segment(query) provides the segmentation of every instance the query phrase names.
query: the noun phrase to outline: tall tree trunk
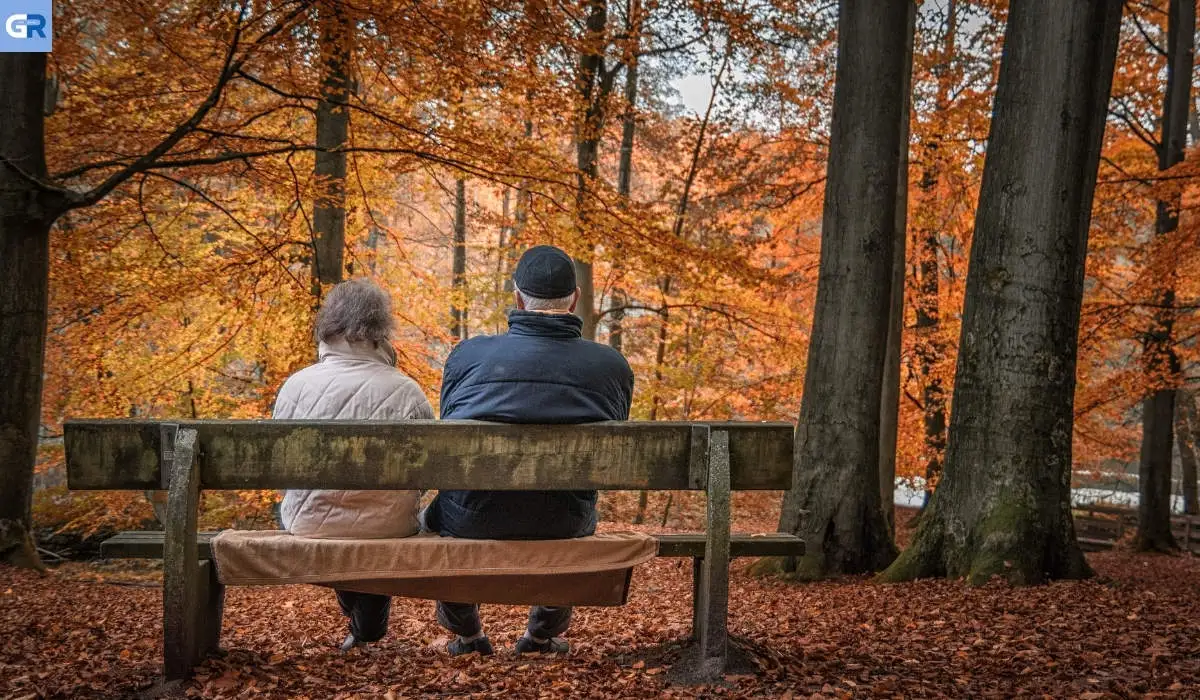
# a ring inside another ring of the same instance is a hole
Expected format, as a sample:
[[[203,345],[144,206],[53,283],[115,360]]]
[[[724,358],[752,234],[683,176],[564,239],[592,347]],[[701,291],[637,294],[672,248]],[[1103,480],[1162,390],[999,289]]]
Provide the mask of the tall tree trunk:
[[[451,314],[452,318],[451,335],[457,339],[464,339],[468,337],[467,320],[468,312],[466,282],[466,205],[465,182],[464,178],[457,178],[455,190],[455,214],[453,240],[452,285],[452,293]]]
[[[622,134],[619,156],[617,184],[617,193],[627,205],[630,201],[632,174],[632,162],[636,125],[636,111],[638,92],[638,63],[640,47],[641,17],[639,0],[630,0],[627,4],[627,28],[632,44],[626,60],[626,76],[624,89],[625,107],[622,117]],[[613,312],[609,315],[609,345],[619,352],[623,352],[625,306],[629,301],[621,282],[620,271],[623,267],[623,253],[618,245],[612,258],[617,280],[612,293]],[[644,522],[648,505],[648,491],[640,490],[638,496],[638,503],[633,522],[638,525]],[[660,354],[665,352],[665,336],[660,338]],[[660,367],[656,366],[656,371],[660,371]]]
[[[1144,342],[1143,366],[1150,393],[1143,401],[1143,434],[1139,464],[1139,493],[1138,526],[1135,548],[1144,551],[1174,551],[1177,546],[1171,531],[1171,483],[1175,387],[1180,369],[1173,338],[1176,270],[1171,252],[1158,248],[1156,261],[1166,265],[1167,273],[1161,276],[1162,286],[1155,291],[1155,300],[1159,306]],[[1187,137],[1187,121],[1191,98],[1195,20],[1195,4],[1191,1],[1171,0],[1169,4],[1167,54],[1167,79],[1163,104],[1161,136],[1157,154],[1159,171],[1165,171],[1182,161]],[[1157,200],[1156,205],[1156,239],[1166,236],[1178,230],[1179,195],[1175,195],[1172,200]]]
[[[317,189],[314,205],[313,219],[314,279],[321,284],[332,284],[342,281],[345,239],[346,157],[344,150],[347,144],[349,121],[348,105],[352,86],[350,59],[352,40],[351,22],[339,2],[327,2],[319,6],[320,36],[319,40],[322,70],[321,96],[316,109],[316,150],[314,171]]]
[[[1192,515],[1200,514],[1200,505],[1197,501],[1197,460],[1196,441],[1197,419],[1193,397],[1186,390],[1177,390],[1176,403],[1176,439],[1181,459],[1181,470],[1182,494],[1185,514]]]
[[[785,496],[779,530],[795,533],[807,542],[807,551],[796,567],[801,578],[874,571],[889,565],[896,552],[881,509],[879,484],[880,408],[887,339],[900,151],[900,123],[904,102],[905,32],[895,30],[906,25],[910,3],[906,0],[843,0],[839,6],[837,67],[823,219],[817,295],[796,444],[794,488]]]
[[[957,30],[957,1],[951,0],[948,7],[946,32],[941,53],[935,100],[935,133],[922,147],[923,170],[920,186],[924,214],[916,233],[919,280],[916,308],[917,358],[923,389],[922,405],[923,411],[925,470],[925,495],[922,510],[927,506],[941,472],[946,442],[946,398],[942,381],[935,371],[946,350],[938,337],[940,326],[940,270],[938,256],[941,232],[937,213],[939,209],[937,189],[941,172],[942,146],[948,138],[944,113],[949,109],[953,76],[950,66],[954,59]]]
[[[49,248],[50,227],[59,214],[44,202],[42,192],[28,177],[46,180],[47,174],[44,152],[44,114],[46,55],[41,53],[0,53],[0,250],[0,343],[6,358],[0,365],[0,480],[0,561],[41,568],[32,537],[31,503],[40,424],[44,350],[48,302]]]
[[[1035,584],[1049,579],[1085,577],[1091,573],[1076,541],[1070,509],[1070,480],[1077,337],[1091,208],[1121,19],[1122,0],[1012,0],[971,251],[944,475],[909,547],[882,576],[885,581],[937,576],[964,577],[976,585],[997,576],[1017,584]]]
[[[626,77],[624,90],[625,108],[622,118],[622,137],[620,146],[617,185],[617,193],[627,204],[630,200],[632,173],[632,159],[636,126],[636,110],[638,91],[638,53],[640,49],[641,13],[639,0],[630,0],[627,4],[627,29],[632,43],[626,63]],[[617,272],[617,281],[612,294],[612,305],[614,309],[609,318],[609,345],[620,353],[623,349],[624,321],[627,298],[619,272],[623,267],[622,253],[619,246],[614,252],[613,264]],[[644,518],[644,508],[645,496],[644,491],[639,497],[638,523]]]
[[[603,134],[607,100],[611,90],[614,76],[604,68],[604,56],[607,46],[607,0],[588,0],[585,45],[581,50],[577,80],[583,111],[583,117],[578,121],[576,139],[577,165],[577,193],[576,206],[580,237],[585,240],[590,240],[589,186],[597,177],[599,144]],[[595,340],[597,321],[592,253],[595,244],[588,243],[588,253],[575,258],[577,281],[581,293],[575,311],[583,321],[582,335],[585,339]]]
[[[880,456],[879,481],[881,506],[889,532],[894,537],[894,498],[900,393],[900,361],[903,329],[907,235],[909,146],[912,66],[916,11],[915,3],[910,1],[906,26],[905,53],[905,66],[902,74],[903,82],[901,93],[904,102],[900,118],[900,154],[898,171],[891,284],[888,331],[880,409]]]

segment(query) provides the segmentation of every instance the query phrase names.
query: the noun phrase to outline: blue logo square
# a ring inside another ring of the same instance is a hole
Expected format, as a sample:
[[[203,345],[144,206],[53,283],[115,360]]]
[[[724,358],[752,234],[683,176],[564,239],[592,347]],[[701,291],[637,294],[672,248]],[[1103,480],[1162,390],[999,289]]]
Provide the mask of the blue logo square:
[[[52,49],[52,27],[53,23],[52,0],[0,0],[0,52],[50,53]]]

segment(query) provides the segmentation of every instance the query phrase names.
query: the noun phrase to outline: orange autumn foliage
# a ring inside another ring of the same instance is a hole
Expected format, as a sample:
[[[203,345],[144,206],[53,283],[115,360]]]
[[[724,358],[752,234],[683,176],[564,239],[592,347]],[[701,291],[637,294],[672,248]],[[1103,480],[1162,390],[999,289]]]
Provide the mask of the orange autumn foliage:
[[[835,14],[827,4],[780,0],[757,3],[648,2],[640,41],[628,37],[624,3],[609,6],[604,64],[617,82],[634,46],[642,55],[631,195],[626,201],[616,190],[623,99],[619,87],[607,99],[597,179],[587,185],[587,230],[578,226],[575,143],[582,135],[585,109],[575,79],[579,54],[595,48],[576,24],[588,3],[369,0],[356,5],[346,211],[347,274],[371,276],[394,295],[401,331],[395,342],[400,364],[436,402],[442,361],[449,349],[451,302],[468,308],[468,334],[503,332],[506,276],[516,251],[531,242],[554,242],[575,253],[593,252],[600,342],[608,341],[620,306],[623,348],[637,374],[634,418],[794,420],[799,408],[814,298],[836,31]],[[49,167],[74,186],[93,185],[186,117],[212,86],[240,26],[248,58],[199,128],[157,167],[130,180],[99,204],[69,214],[54,229],[43,426],[52,438],[65,417],[245,418],[266,416],[283,378],[312,361],[311,203],[323,184],[313,178],[313,108],[320,81],[315,15],[300,1],[239,15],[207,2],[79,1],[62,7],[53,60],[59,95],[47,131]],[[914,57],[908,255],[897,473],[923,477],[930,454],[922,415],[926,383],[939,379],[949,406],[973,217],[986,143],[1006,2],[956,2],[952,45],[946,42],[949,3],[921,3]],[[1075,456],[1079,471],[1134,457],[1139,434],[1135,405],[1147,388],[1137,362],[1145,303],[1162,260],[1179,265],[1180,355],[1193,375],[1197,271],[1196,154],[1161,179],[1136,125],[1110,118],[1095,207],[1080,347]],[[1165,1],[1131,5],[1113,94],[1150,133],[1161,97],[1162,60],[1141,35],[1165,32]],[[39,501],[42,520],[120,527],[149,516],[140,495],[103,495],[80,511],[56,494]],[[918,230],[936,232],[939,324],[933,329],[916,329]],[[468,182],[466,289],[451,289],[453,181]],[[1170,239],[1152,241],[1154,195],[1171,187],[1183,192],[1182,226]],[[248,494],[210,509],[222,517],[267,517],[271,496]],[[683,103],[671,81],[688,77],[713,87]],[[265,29],[287,12],[298,11],[292,30],[264,37]],[[917,351],[930,341],[940,350],[926,373]]]

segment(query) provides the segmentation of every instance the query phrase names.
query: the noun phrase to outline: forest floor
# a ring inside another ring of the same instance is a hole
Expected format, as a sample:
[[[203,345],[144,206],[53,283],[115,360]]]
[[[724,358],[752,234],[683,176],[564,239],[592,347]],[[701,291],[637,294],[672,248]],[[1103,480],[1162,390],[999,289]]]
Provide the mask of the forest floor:
[[[513,658],[510,650],[524,626],[524,609],[486,606],[485,625],[499,653],[489,658],[449,658],[443,649],[450,636],[435,623],[430,601],[395,599],[389,635],[378,644],[343,655],[333,647],[344,637],[344,625],[331,591],[307,586],[228,589],[221,656],[207,661],[190,682],[169,692],[171,697],[390,698],[422,696],[531,697],[660,697],[903,698],[1072,697],[1090,700],[1105,698],[1200,698],[1200,557],[1139,556],[1121,550],[1088,556],[1097,578],[1017,590],[998,583],[973,589],[953,580],[877,586],[860,577],[810,585],[748,575],[748,559],[734,562],[730,595],[730,630],[753,657],[757,672],[727,677],[709,686],[670,685],[668,670],[690,628],[690,562],[663,558],[637,570],[628,604],[620,608],[580,608],[568,635],[573,651],[564,659]],[[67,562],[45,575],[0,566],[0,698],[135,698],[152,696],[161,661],[161,569],[155,562]],[[752,494],[737,501],[736,530],[770,531],[776,511],[768,496]],[[633,501],[608,504],[606,515],[627,523]],[[680,502],[675,507],[686,523],[695,504]],[[604,530],[629,529],[620,522],[606,522]]]

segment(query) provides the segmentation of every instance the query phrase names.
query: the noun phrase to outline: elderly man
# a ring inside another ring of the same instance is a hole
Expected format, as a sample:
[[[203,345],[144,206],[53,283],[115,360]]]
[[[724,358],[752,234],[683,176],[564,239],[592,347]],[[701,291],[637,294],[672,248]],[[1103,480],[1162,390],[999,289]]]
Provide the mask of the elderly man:
[[[508,334],[475,337],[458,344],[446,361],[441,396],[442,419],[474,419],[514,423],[567,424],[628,419],[635,379],[623,355],[606,346],[581,338],[582,320],[573,314],[579,295],[573,262],[565,252],[552,246],[535,246],[523,254],[513,275],[517,307],[508,315]],[[425,513],[425,527],[444,535],[478,539],[555,539],[593,535],[596,525],[596,491],[441,491]],[[475,652],[486,655],[494,649],[484,634],[477,605],[439,601],[436,611],[440,624],[459,636],[447,646],[451,656]],[[526,631],[516,646],[516,653],[565,653],[570,646],[558,637],[567,630],[572,610],[568,607],[532,607]]]

